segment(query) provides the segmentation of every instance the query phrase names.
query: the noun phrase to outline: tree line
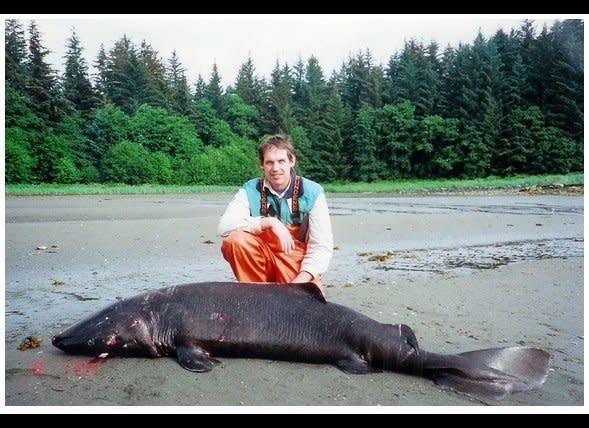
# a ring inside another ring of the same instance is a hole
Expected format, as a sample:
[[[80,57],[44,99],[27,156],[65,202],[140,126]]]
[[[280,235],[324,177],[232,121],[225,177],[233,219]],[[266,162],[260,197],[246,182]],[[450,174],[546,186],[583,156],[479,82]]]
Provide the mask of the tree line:
[[[559,173],[583,170],[583,21],[578,19],[559,21],[537,33],[533,21],[525,20],[508,33],[499,30],[487,40],[480,32],[472,42],[441,49],[435,41],[426,45],[410,39],[399,52],[394,52],[386,65],[376,64],[369,49],[349,55],[328,78],[315,56],[290,64],[277,62],[269,78],[259,75],[251,58],[247,58],[239,69],[235,82],[224,88],[215,63],[207,81],[200,75],[191,82],[175,50],[165,62],[146,40],[137,45],[124,35],[109,50],[103,45],[93,63],[97,73],[91,74],[75,29],[67,41],[63,75],[58,75],[44,59],[49,52],[34,20],[25,31],[18,19],[5,20],[5,183],[79,183],[240,184],[246,179],[259,174],[256,145],[264,136],[287,132],[295,142],[298,158],[297,171],[317,181],[368,181],[403,178],[475,177]]]

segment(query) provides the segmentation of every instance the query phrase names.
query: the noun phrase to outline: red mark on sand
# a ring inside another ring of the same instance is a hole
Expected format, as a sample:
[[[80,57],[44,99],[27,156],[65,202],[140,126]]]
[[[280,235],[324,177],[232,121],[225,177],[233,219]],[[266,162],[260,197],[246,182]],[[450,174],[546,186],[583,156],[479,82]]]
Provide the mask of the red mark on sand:
[[[38,359],[33,362],[32,373],[35,376],[39,376],[43,374],[44,368],[44,363],[42,360]]]
[[[97,375],[98,365],[105,359],[99,358],[95,358],[89,361],[84,361],[76,360],[72,362],[68,361],[65,365],[65,373],[66,377],[70,378],[73,373],[74,377],[79,379],[84,378],[93,378]]]

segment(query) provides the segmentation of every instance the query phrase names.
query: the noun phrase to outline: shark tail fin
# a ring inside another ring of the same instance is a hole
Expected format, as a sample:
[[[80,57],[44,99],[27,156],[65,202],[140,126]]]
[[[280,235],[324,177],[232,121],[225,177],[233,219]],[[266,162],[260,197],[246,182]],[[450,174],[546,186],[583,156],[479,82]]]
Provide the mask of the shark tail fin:
[[[505,348],[496,348],[473,351],[452,355],[436,354],[428,353],[424,367],[424,374],[434,380],[436,384],[456,390],[467,394],[500,401],[507,394],[532,390],[540,388],[548,375],[550,356],[546,351],[540,349],[528,347],[507,347]]]

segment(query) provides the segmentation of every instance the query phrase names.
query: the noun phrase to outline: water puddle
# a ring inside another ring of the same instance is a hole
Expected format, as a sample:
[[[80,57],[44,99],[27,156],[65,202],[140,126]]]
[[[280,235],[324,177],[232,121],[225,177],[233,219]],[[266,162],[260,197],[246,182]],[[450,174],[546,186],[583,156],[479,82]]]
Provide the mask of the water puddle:
[[[330,213],[335,216],[377,213],[378,214],[429,214],[482,213],[526,215],[584,214],[583,201],[577,198],[562,200],[545,198],[540,200],[536,199],[532,201],[523,199],[516,200],[498,197],[491,198],[477,197],[470,197],[467,204],[464,198],[447,197],[443,198],[430,197],[414,198],[344,198],[332,197],[330,201]]]
[[[505,242],[488,245],[477,245],[465,247],[446,247],[388,251],[381,253],[359,253],[358,255],[367,261],[375,264],[375,268],[380,270],[415,271],[421,272],[444,273],[452,271],[473,269],[477,270],[486,269],[493,269],[511,263],[523,261],[556,258],[583,257],[584,253],[584,239],[580,237],[568,238],[529,240]]]

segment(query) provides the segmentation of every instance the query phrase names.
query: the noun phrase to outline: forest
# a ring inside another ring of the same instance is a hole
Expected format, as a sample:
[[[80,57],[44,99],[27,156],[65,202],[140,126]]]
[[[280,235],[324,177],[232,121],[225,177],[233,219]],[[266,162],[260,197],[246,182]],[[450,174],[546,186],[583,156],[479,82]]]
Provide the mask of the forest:
[[[131,41],[125,34],[111,46],[103,46],[92,64],[97,73],[92,73],[75,29],[67,40],[63,75],[59,75],[45,59],[49,51],[34,20],[26,29],[18,19],[5,20],[5,183],[238,184],[261,173],[255,147],[266,136],[277,133],[290,134],[297,150],[297,172],[320,182],[366,182],[412,178],[470,178],[524,174],[562,174],[583,170],[584,22],[579,19],[557,21],[549,28],[536,29],[533,21],[525,20],[508,33],[500,30],[487,39],[479,32],[470,43],[441,47],[435,41],[426,45],[409,39],[400,51],[392,52],[387,64],[376,64],[369,49],[352,53],[327,77],[314,55],[291,64],[277,62],[270,76],[260,76],[251,58],[245,58],[233,83],[223,88],[216,64],[212,64],[210,76],[189,76],[175,51],[165,61],[147,40]]]

